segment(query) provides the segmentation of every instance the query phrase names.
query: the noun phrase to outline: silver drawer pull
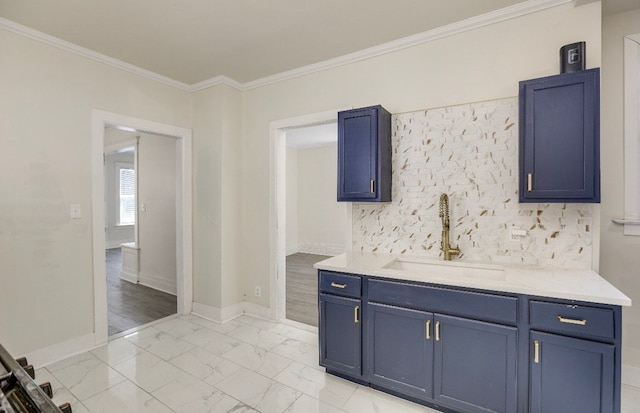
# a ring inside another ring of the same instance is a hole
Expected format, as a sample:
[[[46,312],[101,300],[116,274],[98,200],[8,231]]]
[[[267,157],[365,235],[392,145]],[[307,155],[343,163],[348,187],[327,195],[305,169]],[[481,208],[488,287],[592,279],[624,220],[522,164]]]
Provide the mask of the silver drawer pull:
[[[562,323],[578,325],[584,326],[587,324],[587,320],[585,319],[580,320],[574,319],[565,318],[561,316],[557,316],[558,321]]]
[[[347,287],[347,284],[339,284],[335,282],[332,282],[331,285],[331,287],[337,288],[344,289]]]

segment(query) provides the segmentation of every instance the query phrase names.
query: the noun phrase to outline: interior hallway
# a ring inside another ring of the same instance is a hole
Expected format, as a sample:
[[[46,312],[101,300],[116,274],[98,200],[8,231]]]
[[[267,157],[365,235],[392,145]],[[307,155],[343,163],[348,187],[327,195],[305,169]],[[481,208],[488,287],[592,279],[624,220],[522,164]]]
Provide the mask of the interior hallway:
[[[177,297],[173,295],[138,284],[134,284],[120,279],[120,274],[122,262],[121,248],[106,249],[108,320],[108,332],[109,336],[128,330],[177,313]]]
[[[318,327],[318,310],[317,301],[318,297],[317,278],[317,270],[312,267],[315,263],[331,257],[322,255],[299,253],[295,253],[286,257],[286,318],[291,320]]]

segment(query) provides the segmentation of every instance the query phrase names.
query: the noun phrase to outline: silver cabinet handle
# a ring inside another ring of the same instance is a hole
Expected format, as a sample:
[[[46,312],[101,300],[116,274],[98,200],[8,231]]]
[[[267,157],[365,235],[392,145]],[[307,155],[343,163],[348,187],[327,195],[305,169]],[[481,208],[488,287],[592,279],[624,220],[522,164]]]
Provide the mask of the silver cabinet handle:
[[[440,322],[438,321],[436,321],[435,328],[435,339],[436,341],[440,341]]]
[[[427,320],[426,323],[425,327],[426,331],[425,335],[427,340],[430,340],[431,336],[431,320]]]
[[[534,363],[538,364],[540,360],[540,344],[539,340],[534,340]]]
[[[359,323],[359,306],[356,306],[354,309],[354,323]]]
[[[347,287],[347,284],[341,284],[334,282],[332,282],[331,285],[331,287],[337,288],[344,289]]]

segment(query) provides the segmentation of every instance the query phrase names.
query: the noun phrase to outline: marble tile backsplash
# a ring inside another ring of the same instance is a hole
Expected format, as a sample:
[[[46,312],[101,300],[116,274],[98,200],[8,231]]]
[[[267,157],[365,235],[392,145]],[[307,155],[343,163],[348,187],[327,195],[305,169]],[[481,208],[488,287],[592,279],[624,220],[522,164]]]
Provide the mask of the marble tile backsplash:
[[[439,195],[445,191],[450,197],[452,244],[463,250],[459,260],[505,263],[520,263],[582,268],[590,268],[592,257],[592,231],[593,207],[589,204],[518,204],[518,104],[517,97],[394,115],[392,127],[393,175],[393,202],[384,204],[353,204],[353,250],[440,257],[441,222],[438,216]],[[523,229],[529,232],[518,242],[509,241],[510,229]]]

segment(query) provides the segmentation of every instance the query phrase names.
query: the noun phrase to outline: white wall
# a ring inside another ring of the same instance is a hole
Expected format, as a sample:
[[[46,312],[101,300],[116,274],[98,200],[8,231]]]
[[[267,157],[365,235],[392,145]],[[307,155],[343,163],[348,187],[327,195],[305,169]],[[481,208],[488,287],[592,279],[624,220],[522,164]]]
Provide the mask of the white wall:
[[[286,152],[286,228],[286,255],[294,254],[299,251],[298,246],[298,149],[291,147],[287,147]]]
[[[603,19],[601,105],[601,166],[602,180],[600,273],[633,300],[634,306],[623,309],[623,364],[636,367],[638,376],[636,380],[640,380],[640,275],[638,271],[640,267],[640,236],[624,236],[622,226],[612,224],[611,219],[624,217],[624,189],[623,94],[623,36],[630,34],[640,33],[640,8],[630,12],[609,16]]]
[[[242,248],[243,223],[241,206],[243,202],[242,150],[253,151],[253,148],[242,148],[242,93],[225,85],[207,89],[194,94],[193,150],[194,156],[194,298],[194,311],[217,319],[225,319],[229,316],[223,310],[242,302],[245,291],[242,281],[242,262],[252,259],[254,252]],[[254,201],[249,197],[249,203]]]
[[[342,108],[381,104],[393,113],[399,113],[468,102],[480,101],[517,95],[520,80],[558,73],[558,50],[563,45],[580,40],[587,41],[587,67],[600,67],[601,21],[600,2],[578,7],[569,4],[452,36],[378,57],[300,77],[248,91],[244,98],[244,198],[252,201],[243,203],[244,237],[244,248],[252,253],[252,259],[244,262],[245,287],[248,292],[255,285],[261,285],[265,291],[276,264],[270,261],[269,234],[270,177],[269,138],[269,125],[271,121]],[[265,293],[261,298],[250,297],[246,299],[261,305],[276,307],[274,298]]]
[[[14,355],[24,354],[77,338],[90,343],[94,329],[94,310],[92,266],[91,193],[91,112],[93,108],[184,127],[191,127],[191,98],[188,93],[26,38],[5,30],[0,30],[0,131],[3,149],[0,153],[0,163],[5,167],[0,184],[0,283],[3,294],[0,304],[0,342]],[[82,219],[69,219],[68,208],[71,203],[81,204]]]
[[[138,241],[140,265],[139,272],[139,283],[173,294],[177,294],[176,241],[176,188],[177,182],[176,173],[177,157],[176,146],[177,142],[176,138],[147,134],[142,134],[140,138],[138,156],[137,174],[138,188],[138,227],[139,237]]]
[[[105,207],[106,244],[107,248],[114,248],[119,247],[121,243],[129,242],[133,242],[135,238],[135,225],[125,226],[118,226],[117,221],[119,212],[118,195],[119,172],[117,168],[117,164],[124,164],[129,165],[132,169],[134,166],[134,152],[126,152],[122,153],[113,153],[105,156]]]
[[[343,202],[337,202],[337,143],[319,147],[298,149],[298,186],[297,190],[298,198],[297,204],[298,216],[298,250],[302,252],[326,255],[336,255],[345,251],[345,237],[347,222],[347,205]]]

